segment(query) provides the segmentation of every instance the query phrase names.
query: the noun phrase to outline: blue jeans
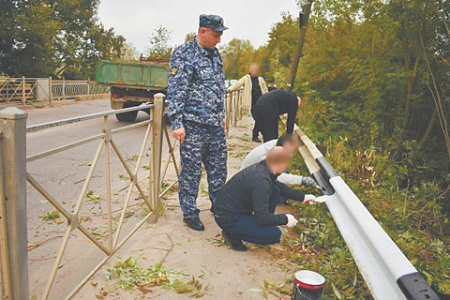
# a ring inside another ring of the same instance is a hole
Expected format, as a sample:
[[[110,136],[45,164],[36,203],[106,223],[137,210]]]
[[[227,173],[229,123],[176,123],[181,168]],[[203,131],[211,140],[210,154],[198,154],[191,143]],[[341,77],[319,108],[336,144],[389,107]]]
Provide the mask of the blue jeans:
[[[276,226],[261,226],[256,223],[256,219],[254,216],[240,215],[235,217],[233,221],[228,224],[221,224],[220,219],[216,219],[219,226],[230,235],[234,238],[248,242],[261,245],[268,245],[278,243],[280,242],[281,234],[281,230]],[[278,186],[274,185],[270,196],[268,209],[270,213],[274,213],[279,200],[280,192]]]

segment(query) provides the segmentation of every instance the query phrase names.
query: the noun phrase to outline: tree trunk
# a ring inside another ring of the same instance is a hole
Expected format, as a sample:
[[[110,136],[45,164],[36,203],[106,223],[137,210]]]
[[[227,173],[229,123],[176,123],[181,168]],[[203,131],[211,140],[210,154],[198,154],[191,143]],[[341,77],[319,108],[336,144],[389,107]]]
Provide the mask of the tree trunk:
[[[437,109],[434,109],[434,111],[430,120],[428,127],[419,143],[419,148],[421,148],[424,144],[428,138],[434,126],[435,120],[436,122],[437,113]]]

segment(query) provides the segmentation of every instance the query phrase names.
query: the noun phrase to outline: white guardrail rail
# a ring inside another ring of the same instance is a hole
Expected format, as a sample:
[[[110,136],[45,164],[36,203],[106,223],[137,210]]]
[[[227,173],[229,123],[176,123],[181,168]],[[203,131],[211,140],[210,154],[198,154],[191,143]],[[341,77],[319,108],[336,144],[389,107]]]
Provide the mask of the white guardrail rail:
[[[310,172],[314,177],[325,195],[329,196],[326,204],[360,271],[374,298],[385,300],[405,299],[412,300],[436,300],[441,299],[420,275],[416,269],[366,208],[355,194],[326,160],[316,146],[297,126],[295,132],[301,141],[300,152]]]

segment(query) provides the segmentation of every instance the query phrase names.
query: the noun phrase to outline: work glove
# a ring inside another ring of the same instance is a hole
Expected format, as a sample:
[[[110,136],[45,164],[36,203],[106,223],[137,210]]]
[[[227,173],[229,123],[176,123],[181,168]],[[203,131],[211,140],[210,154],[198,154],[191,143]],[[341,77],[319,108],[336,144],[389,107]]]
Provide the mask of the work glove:
[[[314,179],[310,177],[304,176],[302,179],[302,185],[311,186],[312,186],[316,187],[317,185]]]
[[[315,202],[319,203],[323,203],[327,201],[328,200],[328,196],[324,195],[326,196],[321,196],[316,198]]]
[[[328,196],[324,196],[316,197],[315,196],[310,194],[306,194],[304,199],[303,202],[304,204],[309,205],[315,204],[318,203],[325,203],[328,198]]]
[[[290,228],[295,227],[298,222],[293,215],[289,214],[286,215],[286,216],[288,219],[288,223],[285,225]]]
[[[303,201],[304,204],[309,205],[315,204],[317,198],[314,195],[310,194],[306,194]]]

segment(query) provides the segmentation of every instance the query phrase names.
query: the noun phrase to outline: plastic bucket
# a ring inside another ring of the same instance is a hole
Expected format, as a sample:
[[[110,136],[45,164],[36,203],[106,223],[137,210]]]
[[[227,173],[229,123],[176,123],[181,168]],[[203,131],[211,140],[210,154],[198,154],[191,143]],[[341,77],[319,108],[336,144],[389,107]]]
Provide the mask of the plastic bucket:
[[[295,284],[294,295],[294,300],[314,300],[319,299],[323,296],[325,284],[325,278],[318,273],[311,271],[306,270],[302,270],[295,273],[294,284]]]

